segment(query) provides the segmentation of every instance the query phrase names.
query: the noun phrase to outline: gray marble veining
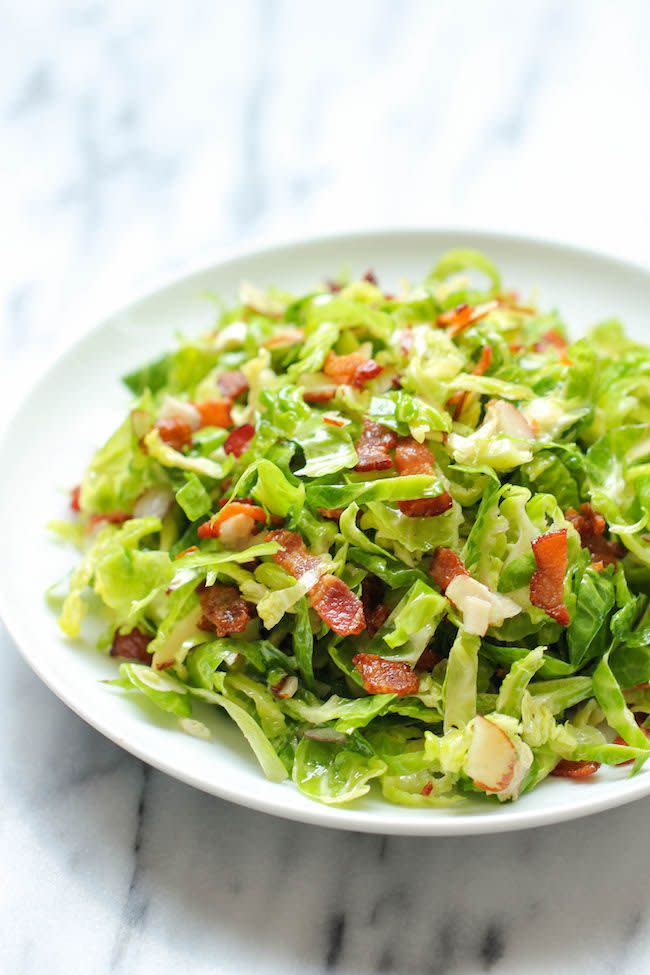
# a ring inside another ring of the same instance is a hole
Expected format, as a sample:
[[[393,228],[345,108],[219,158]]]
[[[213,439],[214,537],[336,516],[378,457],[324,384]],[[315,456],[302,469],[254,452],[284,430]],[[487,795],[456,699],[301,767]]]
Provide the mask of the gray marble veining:
[[[2,213],[0,403],[5,414],[29,377],[94,316],[152,278],[223,245],[364,225],[424,223],[496,226],[567,238],[647,260],[650,252],[650,129],[650,12],[644,2],[437,3],[389,0],[318,3],[266,0],[111,3],[4,0],[0,66],[0,209]],[[26,668],[4,630],[0,630],[3,673],[0,690],[1,863],[0,970],[28,975],[71,972],[176,975],[182,965],[200,973],[474,973],[638,973],[650,964],[647,821],[650,800],[572,824],[489,838],[415,840],[337,833],[289,823],[230,806],[145,767],[76,719]]]

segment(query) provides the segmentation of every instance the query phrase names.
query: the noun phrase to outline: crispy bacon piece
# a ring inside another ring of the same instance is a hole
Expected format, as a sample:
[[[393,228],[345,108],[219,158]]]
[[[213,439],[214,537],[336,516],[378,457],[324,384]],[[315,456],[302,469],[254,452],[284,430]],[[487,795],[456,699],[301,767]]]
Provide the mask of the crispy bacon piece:
[[[438,315],[437,322],[438,327],[448,327],[450,336],[455,337],[471,325],[485,317],[498,308],[499,304],[498,300],[491,300],[479,305],[473,306],[464,303]]]
[[[151,641],[152,637],[137,628],[135,628],[128,633],[123,634],[118,632],[114,636],[110,652],[110,656],[131,660],[135,660],[145,664],[149,664],[151,660],[151,656],[146,649]]]
[[[585,760],[573,761],[561,759],[550,774],[557,777],[563,777],[575,779],[582,779],[587,778],[595,774],[602,764],[596,761]]]
[[[212,426],[226,428],[232,425],[231,410],[232,403],[230,399],[208,400],[193,404],[200,414],[201,420],[201,426]]]
[[[80,503],[81,485],[77,485],[71,490],[70,497],[70,507],[72,511],[76,512],[80,512]]]
[[[355,352],[345,355],[340,355],[330,351],[327,356],[323,368],[324,373],[338,385],[352,385],[358,388],[362,388],[368,380],[372,379],[382,371],[383,367],[367,356],[360,352]]]
[[[329,573],[321,577],[309,593],[309,597],[312,607],[323,621],[336,633],[342,636],[357,635],[363,631],[366,625],[362,603],[347,585],[339,578]]]
[[[333,387],[315,387],[311,389],[305,389],[303,392],[303,398],[306,403],[315,403],[328,402],[333,399],[336,393],[336,389]]]
[[[298,578],[306,572],[317,569],[320,564],[320,557],[310,553],[306,547],[302,538],[298,533],[289,531],[285,529],[277,529],[269,532],[266,536],[267,540],[277,542],[281,547],[273,556],[274,561],[290,574]]]
[[[364,418],[362,433],[356,445],[358,460],[355,470],[364,472],[389,469],[393,464],[389,452],[397,443],[397,435],[391,430],[374,421],[370,421]]]
[[[628,745],[629,743],[624,740],[621,736],[617,736],[612,743],[622,745]],[[618,766],[623,766],[633,764],[634,759],[630,759],[617,763]],[[650,729],[645,727],[641,726],[641,729],[647,738],[650,739]]]
[[[563,586],[567,563],[567,528],[546,532],[531,543],[537,567],[530,581],[530,598],[533,605],[544,610],[552,618],[563,626],[568,626],[570,618],[564,602]]]
[[[398,441],[395,453],[395,465],[400,475],[425,474],[433,474],[435,470],[433,458],[427,446],[419,443],[409,436]],[[398,506],[403,514],[409,517],[429,517],[439,515],[450,509],[454,501],[448,492],[444,492],[436,497],[403,501],[398,502]]]
[[[373,285],[378,287],[379,283],[377,278],[374,272],[370,269],[364,273],[362,280],[363,280]]]
[[[438,547],[435,552],[429,570],[432,577],[444,594],[451,581],[458,575],[469,575],[461,559],[452,549],[443,547]]]
[[[458,420],[463,411],[468,400],[472,394],[468,391],[458,390],[447,401],[446,406],[454,420]],[[491,346],[487,345],[482,348],[480,356],[472,372],[474,375],[484,375],[487,370],[490,366],[493,358],[493,351]]]
[[[221,525],[229,519],[237,515],[244,515],[253,521],[257,521],[263,523],[266,521],[266,515],[263,509],[259,506],[238,501],[233,501],[223,507],[206,522],[200,525],[197,531],[198,537],[203,539],[219,537]]]
[[[405,662],[391,660],[372,653],[359,653],[353,657],[352,662],[362,678],[365,690],[371,694],[393,693],[400,697],[416,694],[419,687],[419,679],[410,666]]]
[[[385,592],[385,586],[377,576],[369,575],[362,580],[362,602],[368,636],[372,637],[383,624],[390,613],[383,601]]]
[[[238,589],[232,586],[217,583],[212,586],[203,589],[199,595],[203,615],[198,626],[202,629],[216,632],[219,637],[228,636],[235,633],[243,632],[251,618],[250,607],[240,595]]]
[[[566,341],[559,331],[554,329],[550,329],[541,336],[539,340],[533,346],[535,352],[545,352],[554,348],[561,353],[565,353],[568,346]]]
[[[327,574],[321,577],[309,592],[310,603],[319,616],[335,632],[340,635],[356,635],[366,627],[362,603],[344,582],[335,576]],[[278,542],[282,547],[273,556],[274,561],[296,578],[300,578],[304,573],[316,570],[320,567],[321,559],[308,551],[301,536],[297,533],[282,529],[268,532],[267,539]]]
[[[224,443],[224,450],[226,454],[231,454],[238,458],[246,451],[255,433],[255,427],[251,424],[245,424],[231,431]]]
[[[364,387],[365,383],[379,375],[384,369],[374,359],[369,359],[356,369],[352,383],[355,387],[360,389]]]
[[[421,795],[425,797],[429,796],[433,789],[433,783],[428,781],[421,790]]]
[[[606,523],[604,517],[596,512],[589,503],[582,503],[578,512],[573,508],[569,508],[566,512],[566,517],[573,525],[580,535],[582,547],[589,549],[594,566],[600,562],[603,566],[616,563],[620,559],[624,557],[626,550],[620,542],[605,539]]]
[[[233,400],[245,392],[249,389],[249,383],[244,373],[239,370],[232,370],[221,374],[217,381],[220,389],[226,398]]]
[[[188,422],[177,417],[169,417],[158,420],[155,425],[159,432],[161,439],[175,449],[180,451],[192,442],[192,428]]]
[[[338,521],[342,514],[345,509],[343,508],[319,508],[318,510],[320,515],[325,518],[329,520]]]
[[[422,653],[415,666],[415,672],[431,672],[435,666],[439,663],[442,658],[437,652],[428,647]]]

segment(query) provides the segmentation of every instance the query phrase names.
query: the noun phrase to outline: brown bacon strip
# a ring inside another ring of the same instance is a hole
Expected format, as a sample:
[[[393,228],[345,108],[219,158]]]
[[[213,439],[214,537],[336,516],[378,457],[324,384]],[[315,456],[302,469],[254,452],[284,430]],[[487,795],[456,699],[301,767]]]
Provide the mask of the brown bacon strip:
[[[600,563],[604,566],[614,564],[626,554],[626,550],[620,542],[608,540],[605,535],[607,525],[604,517],[596,512],[589,503],[582,503],[579,511],[570,507],[566,512],[566,517],[573,525],[580,535],[582,547],[587,548],[591,554],[592,564]]]
[[[313,608],[323,621],[336,633],[343,636],[359,634],[365,627],[365,621],[362,603],[344,582],[335,576],[327,574],[322,576],[309,592],[308,597]],[[267,539],[278,542],[281,547],[273,556],[274,561],[295,578],[299,578],[306,572],[318,569],[321,563],[320,557],[311,554],[306,547],[302,538],[298,533],[282,529],[268,532]]]
[[[149,665],[152,657],[146,649],[151,641],[152,637],[137,628],[135,628],[128,633],[123,634],[118,632],[114,636],[110,652],[111,656],[129,660],[135,660]]]
[[[281,547],[273,556],[274,561],[282,568],[297,579],[306,572],[317,569],[321,561],[319,557],[310,553],[306,547],[302,538],[298,533],[289,531],[285,529],[279,529],[268,532],[266,536],[267,541],[276,541]]]
[[[79,484],[72,488],[70,495],[70,506],[71,510],[78,513],[80,510],[80,505],[81,485]]]
[[[438,315],[437,320],[438,327],[448,327],[450,336],[455,337],[470,326],[485,317],[498,308],[499,304],[498,300],[492,300],[479,305],[473,306],[464,303]]]
[[[217,380],[219,387],[226,398],[234,400],[249,389],[249,383],[244,373],[239,370],[232,370],[221,374]]]
[[[323,368],[324,373],[338,385],[351,385],[362,389],[366,382],[379,374],[384,368],[366,355],[360,352],[355,352],[345,355],[340,355],[330,351],[327,356]]]
[[[338,522],[341,516],[345,509],[343,508],[319,508],[318,511],[320,515],[326,519],[336,521]]]
[[[564,602],[563,586],[567,563],[567,528],[546,532],[531,543],[537,568],[531,579],[530,586],[530,598],[533,605],[544,610],[552,618],[563,626],[568,626],[570,618]]]
[[[383,624],[390,613],[383,601],[385,593],[385,586],[377,576],[369,575],[362,580],[362,602],[368,636],[372,637]]]
[[[366,625],[362,603],[347,585],[339,578],[328,573],[320,578],[309,594],[309,599],[313,608],[322,620],[336,633],[342,636],[358,635],[364,630]]]
[[[405,437],[398,441],[395,453],[395,464],[400,476],[419,474],[426,474],[433,475],[435,471],[433,458],[427,446],[419,443],[411,437]],[[444,492],[438,496],[431,498],[408,500],[398,502],[398,506],[403,514],[409,517],[429,517],[439,515],[450,509],[454,501],[448,492]]]
[[[563,777],[575,779],[583,779],[594,775],[600,767],[601,762],[586,760],[573,761],[561,759],[550,774],[557,777]]]
[[[451,581],[458,575],[470,575],[459,556],[452,549],[443,547],[438,547],[435,552],[429,570],[432,577],[444,594]]]
[[[192,442],[192,428],[188,422],[176,417],[171,417],[158,420],[155,425],[159,432],[161,439],[175,449],[180,451]]]
[[[236,428],[229,434],[224,443],[224,450],[226,454],[231,454],[238,458],[246,451],[255,433],[255,427],[251,424],[245,424]]]
[[[217,583],[212,586],[203,589],[199,596],[203,615],[199,623],[199,628],[215,632],[220,638],[236,633],[244,632],[251,618],[250,607],[240,595],[238,588]]]
[[[415,672],[431,672],[437,664],[441,661],[442,657],[435,651],[428,647],[422,653],[415,666]]]
[[[365,690],[371,694],[394,694],[401,697],[416,694],[419,688],[419,679],[409,665],[402,661],[395,661],[370,653],[359,653],[353,657],[353,664],[361,676]]]
[[[397,443],[397,435],[391,430],[374,421],[370,421],[364,418],[362,433],[356,445],[356,450],[358,458],[358,462],[355,469],[360,472],[389,469],[393,463],[389,452]]]

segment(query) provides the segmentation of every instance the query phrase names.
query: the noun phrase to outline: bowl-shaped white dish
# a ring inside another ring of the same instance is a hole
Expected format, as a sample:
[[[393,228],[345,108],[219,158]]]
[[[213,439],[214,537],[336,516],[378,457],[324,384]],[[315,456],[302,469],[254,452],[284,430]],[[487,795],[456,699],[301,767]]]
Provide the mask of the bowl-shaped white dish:
[[[394,288],[402,276],[419,280],[445,250],[460,246],[483,249],[501,269],[506,284],[527,295],[535,288],[543,307],[559,307],[574,337],[596,321],[617,315],[636,338],[648,337],[647,310],[650,306],[650,271],[568,246],[496,234],[456,231],[389,231],[330,237],[281,246],[235,257],[169,284],[112,315],[64,354],[38,383],[16,415],[0,445],[0,536],[3,540],[3,562],[0,580],[0,610],[16,643],[35,672],[74,711],[110,739],[152,765],[207,792],[268,813],[325,826],[373,832],[420,835],[452,835],[510,830],[556,822],[616,806],[650,793],[650,770],[629,779],[627,769],[602,769],[594,780],[583,782],[552,778],[512,805],[479,804],[456,810],[419,810],[390,805],[376,794],[343,808],[321,806],[302,795],[291,782],[268,783],[236,727],[222,714],[209,715],[214,740],[202,741],[183,734],[174,721],[99,682],[116,674],[116,663],[90,646],[65,640],[44,600],[44,590],[74,565],[76,553],[47,535],[45,524],[49,518],[65,516],[70,486],[77,482],[91,454],[123,417],[130,397],[118,378],[171,346],[176,332],[197,333],[209,326],[216,315],[207,291],[234,300],[241,278],[301,291],[347,267],[357,274],[372,267],[385,287]]]

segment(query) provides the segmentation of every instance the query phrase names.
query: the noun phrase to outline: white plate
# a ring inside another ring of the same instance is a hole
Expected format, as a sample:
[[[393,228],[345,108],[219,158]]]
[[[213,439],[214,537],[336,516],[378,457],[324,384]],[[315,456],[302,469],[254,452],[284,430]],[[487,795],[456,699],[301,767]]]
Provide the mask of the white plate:
[[[129,399],[118,377],[168,348],[176,332],[196,333],[212,323],[215,308],[204,298],[207,291],[233,299],[241,278],[300,291],[348,266],[356,274],[373,267],[386,287],[395,287],[402,276],[420,279],[442,252],[457,245],[483,249],[501,268],[506,283],[526,295],[537,288],[542,306],[560,308],[575,336],[593,322],[612,316],[620,316],[633,336],[647,336],[647,310],[650,305],[650,272],[620,261],[560,245],[494,234],[459,231],[397,231],[338,236],[277,247],[231,259],[174,282],[111,316],[58,360],[35,388],[14,419],[0,447],[0,535],[3,547],[0,609],[10,631],[30,666],[65,703],[103,734],[153,766],[206,791],[235,802],[284,817],[339,828],[400,834],[449,835],[504,831],[551,823],[593,813],[650,794],[650,770],[630,780],[625,769],[601,770],[596,780],[582,783],[553,778],[513,805],[469,808],[461,812],[411,809],[393,806],[373,796],[346,808],[330,808],[310,801],[289,782],[277,785],[266,781],[235,726],[220,714],[211,717],[216,739],[202,742],[178,731],[173,719],[140,709],[133,700],[98,682],[115,674],[115,663],[89,646],[69,643],[61,636],[41,593],[74,564],[74,552],[47,537],[45,521],[67,512],[67,490],[78,479],[91,454],[122,417]],[[25,714],[26,729],[34,726]]]

